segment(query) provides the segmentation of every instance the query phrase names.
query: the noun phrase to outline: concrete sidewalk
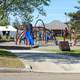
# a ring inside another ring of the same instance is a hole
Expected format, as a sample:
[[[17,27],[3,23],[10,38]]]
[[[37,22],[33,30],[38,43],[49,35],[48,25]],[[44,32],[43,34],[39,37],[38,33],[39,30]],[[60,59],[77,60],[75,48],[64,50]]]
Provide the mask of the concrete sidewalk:
[[[32,71],[35,72],[45,72],[58,73],[80,73],[80,63],[70,64],[64,63],[60,63],[56,62],[58,63],[52,62],[52,60],[47,60],[39,62],[37,61],[33,62],[35,61],[25,60],[23,60],[24,63],[32,66]]]
[[[44,72],[59,73],[80,73],[80,60],[79,56],[78,58],[73,56],[61,55],[60,54],[56,55],[58,54],[46,53],[46,51],[40,51],[42,52],[39,51],[29,50],[25,52],[26,51],[22,51],[22,52],[15,50],[17,51],[12,51],[10,52],[14,52],[18,57],[25,65],[26,69],[31,66],[32,67],[31,71],[34,72]]]
[[[73,56],[67,55],[69,56],[65,55],[65,56],[58,54],[60,55],[54,54],[51,53],[53,52],[47,52],[47,50],[50,50],[57,49],[58,51],[59,47],[57,46],[48,46],[46,47],[41,47],[30,50],[8,50],[11,52],[17,55],[20,60],[25,64],[26,69],[29,69],[29,71],[32,70],[30,71],[37,72],[45,72],[60,73],[80,73],[80,58],[79,56],[78,58]],[[80,49],[80,47],[79,46],[75,46],[70,48],[73,50],[76,49]],[[32,68],[33,69],[30,69],[30,65]]]
[[[5,68],[1,67],[0,68],[0,73],[3,72],[1,73],[5,72],[3,73],[11,72],[12,73],[16,72],[20,73],[25,72],[31,72],[31,70],[27,68],[11,68],[3,67]]]
[[[12,68],[0,68],[0,72],[9,72],[14,73],[15,72],[19,73],[26,72],[37,72],[46,73],[44,72],[49,73],[80,73],[80,64],[58,64],[57,62],[57,64],[49,62],[33,62],[24,60],[22,61],[26,64],[25,65],[27,64],[33,67],[32,68],[31,70],[30,68],[28,69],[26,65],[26,68],[22,69],[18,68],[20,69]]]

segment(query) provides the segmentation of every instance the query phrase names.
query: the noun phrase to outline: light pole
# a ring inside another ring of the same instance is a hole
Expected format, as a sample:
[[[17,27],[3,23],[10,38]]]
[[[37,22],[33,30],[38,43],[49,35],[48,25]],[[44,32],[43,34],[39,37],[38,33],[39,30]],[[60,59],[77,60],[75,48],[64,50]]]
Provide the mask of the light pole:
[[[67,24],[67,13],[65,11],[65,21]]]
[[[67,25],[70,37],[70,42],[71,40],[71,29],[68,22],[67,21],[67,17],[68,15],[65,11],[65,18],[66,16],[65,22],[66,20],[66,25]]]

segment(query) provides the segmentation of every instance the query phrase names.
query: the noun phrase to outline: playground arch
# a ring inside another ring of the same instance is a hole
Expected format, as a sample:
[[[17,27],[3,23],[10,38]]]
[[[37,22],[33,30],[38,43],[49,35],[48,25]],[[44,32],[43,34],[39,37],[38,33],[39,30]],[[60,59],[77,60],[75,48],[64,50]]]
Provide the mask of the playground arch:
[[[35,28],[38,22],[42,22],[44,29],[45,27],[45,25],[42,19],[38,19],[35,24]]]
[[[45,25],[42,19],[38,19],[35,24],[35,30],[37,27],[38,22],[41,22],[43,24],[40,26],[42,29],[42,45],[45,45],[46,41],[45,38],[46,30]],[[39,26],[38,28],[38,32],[36,29],[36,38],[39,31],[40,33]]]

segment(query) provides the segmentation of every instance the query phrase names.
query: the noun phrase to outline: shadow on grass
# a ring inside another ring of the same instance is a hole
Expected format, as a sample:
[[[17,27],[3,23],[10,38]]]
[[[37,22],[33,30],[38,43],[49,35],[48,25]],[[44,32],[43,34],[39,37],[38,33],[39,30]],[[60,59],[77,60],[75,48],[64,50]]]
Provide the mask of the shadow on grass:
[[[4,50],[0,50],[0,57],[18,57],[16,55],[10,52]]]
[[[80,55],[78,56],[77,54],[75,57],[75,54],[65,53],[14,53],[20,58],[26,60],[30,60],[34,62],[43,62],[47,60],[51,60],[51,62],[56,63],[69,63],[67,64],[71,63],[73,64],[76,63],[80,63]]]
[[[72,50],[70,51],[60,51],[59,55],[60,54],[68,55],[76,57],[80,57],[80,50]]]
[[[25,67],[23,63],[19,60],[15,54],[9,52],[4,50],[0,50],[0,69],[1,67],[6,68],[4,67],[11,68],[24,68]]]

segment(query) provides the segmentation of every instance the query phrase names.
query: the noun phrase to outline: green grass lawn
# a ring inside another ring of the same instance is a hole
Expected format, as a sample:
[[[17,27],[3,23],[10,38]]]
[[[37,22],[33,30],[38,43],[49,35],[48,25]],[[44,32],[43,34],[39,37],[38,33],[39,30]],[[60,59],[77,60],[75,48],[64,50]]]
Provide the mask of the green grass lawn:
[[[75,47],[71,48],[71,51],[62,51],[58,48],[60,47],[57,47],[53,46],[55,47],[51,46],[47,46],[49,47],[43,47],[35,49],[33,50],[40,51],[44,51],[52,53],[56,53],[61,54],[61,53],[64,54],[71,54],[80,55],[80,46],[76,47],[78,48]]]
[[[80,49],[75,49],[77,50],[66,51],[56,50],[48,51],[51,52],[62,53],[69,53],[80,54]]]
[[[64,38],[62,37],[56,37],[57,40],[64,40]]]
[[[12,57],[16,58],[17,56],[12,53],[5,50],[0,50],[0,57]]]
[[[48,52],[59,54],[68,54],[76,56],[80,55],[80,49],[76,49],[76,50],[65,51],[57,50],[48,50]]]
[[[25,67],[23,63],[17,58],[17,56],[12,53],[9,52],[4,50],[0,50],[0,67],[4,67],[13,68],[24,68]]]
[[[57,40],[64,40],[64,37],[63,37],[59,36],[61,37],[56,37]],[[70,36],[69,37],[68,35],[67,40],[70,40]]]

